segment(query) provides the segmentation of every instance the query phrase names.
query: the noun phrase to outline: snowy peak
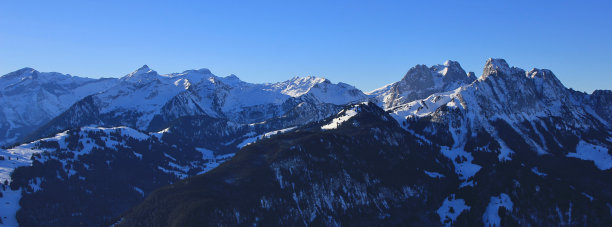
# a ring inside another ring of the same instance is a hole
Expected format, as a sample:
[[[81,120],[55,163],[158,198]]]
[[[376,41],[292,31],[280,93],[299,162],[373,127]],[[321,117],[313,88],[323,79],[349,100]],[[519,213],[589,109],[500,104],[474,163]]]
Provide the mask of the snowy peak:
[[[32,68],[27,67],[16,71],[12,72],[0,77],[0,86],[4,87],[4,86],[28,80],[39,81],[45,83],[49,82],[50,83],[58,83],[56,82],[61,81],[72,78],[76,80],[94,80],[88,78],[74,77],[68,74],[63,74],[55,72],[40,72]]]
[[[505,59],[497,58],[491,58],[487,59],[484,69],[485,70],[506,70],[511,69]]]
[[[210,70],[206,68],[201,68],[203,69],[193,70],[195,69],[189,70],[187,70],[181,73],[174,73],[165,75],[161,75],[163,76],[171,78],[180,77],[184,77],[199,78],[208,77],[213,75],[211,71]]]
[[[196,71],[201,74],[208,75],[212,75],[212,72],[207,68],[202,68],[198,70],[196,70]]]
[[[292,97],[297,97],[306,94],[312,88],[318,84],[323,83],[331,83],[330,81],[324,78],[308,76],[309,77],[295,77],[289,80],[282,82],[274,84],[279,87],[283,87],[281,93],[288,95]]]
[[[362,92],[356,88],[348,84],[344,83],[333,84],[332,82],[325,78],[308,76],[309,77],[295,77],[286,81],[272,84],[273,89],[279,89],[281,94],[291,97],[297,97],[310,94],[317,98],[321,102],[341,105],[357,101],[362,101],[367,99],[367,96]]]
[[[224,77],[228,80],[239,81],[241,81],[236,75],[232,74],[229,74],[231,75]]]
[[[230,75],[225,77],[217,77],[219,80],[228,85],[235,86],[239,86],[239,84],[247,83],[243,81],[240,78],[233,74]]]
[[[133,72],[121,78],[122,81],[137,82],[143,82],[153,80],[160,75],[157,72],[151,69],[146,65],[146,64],[141,67]]]
[[[135,71],[134,73],[144,73],[152,71],[148,66],[149,65],[144,64],[146,65],[144,65]]]
[[[476,79],[474,75],[465,72],[461,66],[457,61],[448,60],[442,65],[437,65],[432,67],[432,70],[437,72],[443,76],[444,82],[448,83],[452,83],[458,81],[463,81],[469,83]]]
[[[534,68],[526,73],[529,78],[536,79],[548,80],[555,81],[559,81],[558,79],[551,70],[545,69],[540,69]]]
[[[21,78],[26,77],[39,72],[35,70],[35,69],[27,67],[15,71],[2,76],[0,78],[4,79]]]
[[[401,81],[403,81],[409,85],[412,83],[410,82],[416,82],[421,81],[425,84],[430,84],[430,82],[433,86],[432,73],[426,65],[419,64],[409,69],[409,70],[402,79]]]
[[[307,77],[305,78],[300,78],[298,83],[291,84],[297,86],[298,90],[290,91],[289,87],[283,90],[284,94],[291,95],[293,97],[298,97],[292,95],[303,94],[310,94],[316,97],[320,101],[324,103],[331,103],[337,105],[344,105],[344,104],[367,100],[368,98],[362,91],[349,84],[343,83],[334,84],[330,81],[324,78]]]

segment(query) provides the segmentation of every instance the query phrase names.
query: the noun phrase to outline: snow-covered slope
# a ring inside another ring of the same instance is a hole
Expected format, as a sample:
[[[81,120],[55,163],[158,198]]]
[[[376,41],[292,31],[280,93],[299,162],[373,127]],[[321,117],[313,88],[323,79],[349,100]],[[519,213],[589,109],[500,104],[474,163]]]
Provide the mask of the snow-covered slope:
[[[86,96],[100,92],[105,90],[116,84],[118,80],[109,78],[97,79],[93,79],[74,76],[52,72],[39,72],[31,68],[24,68],[0,77],[0,117],[0,145],[7,145],[21,139],[43,124],[55,117],[67,109],[73,104]]]
[[[372,103],[366,102],[347,106],[330,118],[294,129],[279,136],[261,140],[245,147],[233,158],[213,171],[187,179],[159,189],[152,193],[140,204],[116,219],[118,226],[151,225],[158,223],[175,223],[186,226],[197,225],[301,225],[327,226],[380,225],[455,226],[549,226],[562,226],[570,223],[591,226],[606,225],[612,221],[612,196],[609,189],[612,185],[612,175],[609,150],[612,141],[595,146],[597,135],[589,135],[556,120],[554,115],[533,123],[555,122],[544,126],[552,130],[540,132],[545,141],[559,140],[564,148],[549,147],[550,154],[541,155],[528,146],[522,136],[525,124],[503,123],[491,120],[491,132],[462,124],[461,118],[455,124],[444,121],[460,116],[451,108],[429,115],[415,116],[419,121],[395,121],[391,115]],[[455,129],[460,126],[465,127],[467,138],[449,135],[448,128]],[[568,142],[580,138],[575,146]],[[436,134],[430,135],[431,130],[437,130]],[[451,138],[449,143],[442,138]],[[567,155],[558,153],[570,151]]]
[[[116,127],[108,128],[88,126],[63,132],[49,138],[41,139],[5,150],[0,149],[0,184],[5,184],[0,189],[0,210],[6,218],[3,223],[15,224],[17,219],[23,225],[42,225],[36,220],[53,220],[48,225],[71,225],[77,223],[97,224],[122,213],[141,200],[154,189],[181,179],[210,171],[234,156],[235,152],[246,144],[288,132],[295,128],[273,128],[282,125],[273,123],[253,125],[245,125],[205,116],[194,116],[176,121],[167,128],[158,132],[145,132],[127,127]],[[73,198],[56,201],[52,198],[69,198]],[[14,218],[18,209],[23,210]]]
[[[367,93],[377,101],[378,105],[384,108],[388,108],[408,103],[414,100],[425,98],[434,93],[448,91],[470,83],[476,79],[473,72],[467,73],[463,70],[458,62],[448,60],[442,65],[435,65],[429,68],[424,65],[418,65],[410,69],[402,79],[395,83],[391,84]]]

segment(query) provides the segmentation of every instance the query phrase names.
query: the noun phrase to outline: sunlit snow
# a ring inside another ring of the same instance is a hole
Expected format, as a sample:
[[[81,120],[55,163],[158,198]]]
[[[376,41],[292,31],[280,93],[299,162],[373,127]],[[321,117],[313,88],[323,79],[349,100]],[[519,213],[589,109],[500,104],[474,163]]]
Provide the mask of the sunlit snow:
[[[608,149],[604,147],[592,144],[586,142],[581,140],[578,144],[576,148],[576,153],[568,153],[566,157],[571,157],[589,161],[593,161],[597,168],[603,170],[607,170],[612,168],[612,156],[608,153]]]

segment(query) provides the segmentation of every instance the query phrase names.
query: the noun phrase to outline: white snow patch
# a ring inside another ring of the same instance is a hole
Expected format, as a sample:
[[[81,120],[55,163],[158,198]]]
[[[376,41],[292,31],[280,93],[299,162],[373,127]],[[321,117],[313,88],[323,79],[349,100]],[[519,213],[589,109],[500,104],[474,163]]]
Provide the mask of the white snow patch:
[[[465,201],[462,199],[455,199],[455,195],[451,194],[450,196],[445,199],[441,207],[437,211],[440,218],[440,222],[447,226],[451,226],[452,224],[462,212],[470,209],[470,207],[466,205]]]
[[[288,128],[272,131],[259,135],[251,137],[245,139],[235,147],[240,148],[255,142],[259,139],[262,139],[271,137],[271,136],[284,133],[289,132],[297,128],[296,126]],[[246,136],[256,134],[253,132],[249,132],[249,133],[244,136]]]
[[[181,172],[174,170],[169,170],[160,166],[158,166],[158,169],[166,173],[174,174],[176,176],[181,179],[183,179],[187,177],[188,177],[188,175],[182,172]]]
[[[161,141],[162,139],[163,134],[170,132],[170,128],[165,128],[167,129],[164,129],[158,132],[152,133],[150,133],[150,135],[157,138]]]
[[[446,176],[437,172],[432,172],[424,170],[424,173],[433,178],[443,178]]]
[[[93,131],[100,131],[105,132],[108,136],[111,132],[115,131],[119,131],[123,137],[130,137],[139,140],[145,140],[149,138],[149,136],[148,135],[134,129],[128,127],[122,126],[119,127],[113,127],[109,128],[99,127],[81,127],[82,131],[88,132]]]
[[[141,189],[135,186],[132,188],[139,193],[140,193],[143,198],[144,196],[144,191]]]
[[[262,135],[262,138],[268,138],[274,135],[285,133],[293,130],[297,128],[297,126],[292,127],[279,130],[275,130],[275,131],[268,132]]]
[[[260,136],[256,136],[254,137],[250,137],[246,139],[245,139],[235,147],[240,148],[241,148],[252,143],[256,142],[259,137]]]
[[[235,154],[232,153],[228,154],[214,156],[214,151],[204,148],[197,148],[195,149],[202,153],[203,157],[204,160],[208,160],[204,169],[200,172],[197,174],[202,174],[207,172],[217,167],[224,162],[232,158]]]
[[[485,226],[500,226],[501,222],[501,219],[498,214],[499,207],[505,207],[509,211],[511,211],[513,207],[513,203],[508,195],[502,192],[499,197],[491,197],[490,201],[483,216],[483,222]]]
[[[537,168],[538,167],[533,167],[531,170],[532,172],[539,176],[543,176],[541,177],[547,176],[547,174],[539,171]]]
[[[474,159],[472,155],[461,148],[457,148],[451,149],[445,146],[442,146],[441,149],[442,154],[448,158],[453,162],[455,168],[455,172],[458,174],[460,179],[465,181],[476,174],[481,168],[481,166],[472,163],[473,159]]]
[[[134,155],[140,159],[142,159],[142,157],[143,155],[139,153],[135,152],[133,152]]]
[[[335,129],[341,124],[347,121],[358,113],[357,112],[355,109],[346,109],[348,110],[344,111],[343,115],[333,119],[331,123],[328,124],[321,127],[321,129],[326,130]]]
[[[11,180],[10,175],[16,167],[24,166],[28,166],[32,163],[30,159],[33,154],[41,151],[30,149],[31,144],[28,144],[8,150],[0,150],[0,155],[6,159],[0,161],[0,184],[2,184],[6,181],[10,184]],[[7,184],[6,191],[1,188],[3,196],[0,199],[0,208],[2,221],[5,226],[18,226],[15,214],[20,208],[19,201],[21,197],[21,189],[13,191]]]
[[[500,145],[498,160],[501,162],[505,161],[509,161],[513,158],[510,157],[514,152],[508,147],[506,145],[501,139],[499,139],[497,140]]]
[[[583,195],[589,199],[591,201],[595,200],[593,199],[595,198],[590,195],[586,193],[582,192],[582,196]]]
[[[21,189],[14,191],[7,186],[7,190],[2,190],[3,196],[0,200],[0,208],[2,215],[1,217],[3,222],[2,225],[5,226],[18,226],[18,223],[16,219],[16,213],[20,208],[19,201],[21,197]]]
[[[596,166],[601,170],[607,170],[612,168],[612,156],[608,153],[608,149],[604,147],[592,144],[586,142],[581,140],[578,144],[576,148],[576,153],[568,153],[567,156],[589,161],[593,161]]]

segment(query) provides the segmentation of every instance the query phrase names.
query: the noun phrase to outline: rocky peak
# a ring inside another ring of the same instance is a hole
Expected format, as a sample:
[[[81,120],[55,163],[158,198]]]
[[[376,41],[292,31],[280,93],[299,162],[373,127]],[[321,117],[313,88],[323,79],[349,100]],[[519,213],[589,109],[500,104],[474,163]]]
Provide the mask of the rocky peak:
[[[417,64],[417,65],[411,68],[405,75],[402,79],[404,81],[427,80],[425,79],[431,78],[431,70],[425,65],[421,64]]]
[[[594,90],[592,94],[592,95],[596,96],[600,96],[609,98],[612,102],[612,90],[601,90],[597,89],[599,90]]]
[[[443,67],[442,71],[437,71],[442,74],[444,82],[449,83],[460,81],[468,83],[476,79],[474,78],[476,77],[468,75],[458,62],[450,60],[447,60],[444,64],[444,69]]]
[[[444,62],[444,66],[445,66],[451,69],[458,69],[463,70],[459,63],[459,62],[451,60],[447,60]]]
[[[407,90],[416,89],[420,87],[422,88],[433,87],[434,83],[432,72],[426,65],[419,64],[411,68],[397,85],[396,88],[401,90],[403,89]]]
[[[527,77],[533,79],[537,83],[542,83],[542,82],[550,84],[553,86],[562,87],[564,87],[560,81],[554,74],[551,70],[545,69],[539,69],[535,68],[526,73]]]
[[[551,79],[556,79],[555,75],[553,74],[551,70],[545,69],[540,69],[534,68],[527,73],[530,78],[534,78]]]
[[[503,59],[501,59],[489,58],[486,63],[483,70],[483,77],[486,77],[493,74],[501,74],[510,75],[512,71],[507,62]]]
[[[475,75],[475,73],[473,72],[468,72],[467,74],[468,78],[476,78]]]

